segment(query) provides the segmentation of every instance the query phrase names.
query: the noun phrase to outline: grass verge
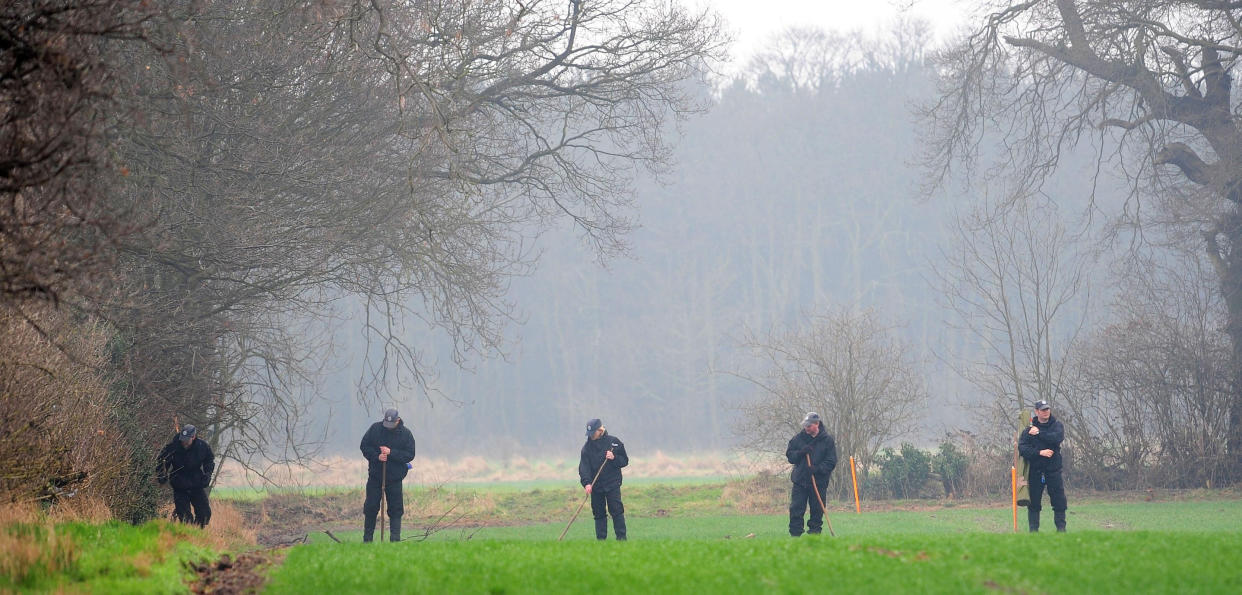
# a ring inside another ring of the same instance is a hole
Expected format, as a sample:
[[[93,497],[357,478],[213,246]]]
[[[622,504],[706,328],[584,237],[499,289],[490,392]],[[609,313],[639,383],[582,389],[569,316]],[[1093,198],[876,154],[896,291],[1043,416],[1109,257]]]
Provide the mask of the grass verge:
[[[36,508],[9,506],[0,511],[0,593],[18,591],[116,593],[178,593],[188,591],[187,582],[196,577],[187,564],[215,559],[219,552],[243,549],[254,544],[254,536],[235,509],[227,505],[214,506],[212,526],[205,530],[160,520],[136,526],[114,520],[106,520],[106,507],[97,507],[104,512],[85,518],[53,510],[51,514]]]

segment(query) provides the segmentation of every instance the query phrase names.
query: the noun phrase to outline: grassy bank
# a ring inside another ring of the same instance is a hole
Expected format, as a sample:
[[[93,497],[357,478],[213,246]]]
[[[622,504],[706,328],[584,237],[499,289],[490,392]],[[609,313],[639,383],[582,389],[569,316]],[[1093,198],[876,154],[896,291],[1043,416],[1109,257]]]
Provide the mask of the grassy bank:
[[[215,560],[223,552],[254,548],[254,533],[246,527],[240,514],[228,505],[214,505],[212,525],[206,530],[162,520],[151,521],[137,526],[110,519],[107,507],[99,504],[87,504],[88,513],[65,506],[48,510],[28,506],[10,505],[0,508],[0,592],[177,593],[187,592],[187,581],[196,578],[190,564]]]
[[[17,590],[42,592],[71,591],[110,593],[173,593],[186,591],[186,582],[195,576],[185,563],[212,559],[218,554],[196,537],[197,529],[161,521],[135,526],[114,521],[100,523],[72,522],[51,525],[19,523],[5,526],[4,566],[0,573],[0,593]]]

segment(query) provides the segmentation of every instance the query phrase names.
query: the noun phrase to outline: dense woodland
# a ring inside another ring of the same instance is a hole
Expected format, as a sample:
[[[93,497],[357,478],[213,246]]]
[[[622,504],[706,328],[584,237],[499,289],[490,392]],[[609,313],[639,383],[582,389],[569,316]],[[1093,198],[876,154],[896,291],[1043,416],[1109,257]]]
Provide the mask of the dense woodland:
[[[573,457],[586,419],[600,416],[634,453],[739,452],[778,459],[806,410],[822,413],[842,452],[878,473],[920,457],[906,442],[940,454],[933,464],[950,492],[1000,490],[1024,409],[1046,398],[1067,427],[1068,482],[1098,488],[1191,487],[1236,481],[1239,351],[1230,254],[1236,189],[1223,174],[1238,116],[1231,75],[1242,34],[1227,5],[1187,0],[1142,13],[1130,2],[1045,2],[1024,21],[1003,10],[981,19],[974,35],[936,48],[921,23],[901,22],[874,37],[789,29],[734,70],[721,70],[727,39],[716,17],[661,2],[383,2],[189,3],[39,1],[0,8],[0,88],[4,101],[0,187],[0,460],[13,461],[0,486],[10,499],[52,498],[69,483],[109,497],[121,515],[148,515],[155,497],[150,458],[180,423],[196,423],[229,464],[256,469],[333,454],[356,455],[357,440],[385,407],[397,405],[415,432],[420,456]],[[1136,55],[1144,67],[1120,78],[1108,68]],[[1077,54],[1057,54],[1057,34],[1067,35]],[[1142,95],[1125,105],[1117,88]]]

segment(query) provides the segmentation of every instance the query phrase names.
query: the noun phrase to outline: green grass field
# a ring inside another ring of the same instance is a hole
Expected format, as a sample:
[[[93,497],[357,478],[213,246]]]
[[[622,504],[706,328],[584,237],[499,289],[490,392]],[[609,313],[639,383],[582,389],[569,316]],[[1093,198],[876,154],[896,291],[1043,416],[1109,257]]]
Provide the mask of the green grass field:
[[[648,593],[854,592],[893,593],[1045,592],[1050,593],[1236,593],[1242,591],[1242,540],[1235,531],[1119,532],[1089,531],[1069,534],[917,533],[845,535],[792,538],[755,537],[751,539],[657,538],[619,542],[502,540],[454,541],[390,544],[314,544],[293,548],[281,567],[274,570],[266,592],[575,593],[613,591]]]
[[[627,496],[630,541],[595,542],[589,508],[584,509],[563,542],[556,541],[570,515],[557,512],[555,521],[441,530],[425,535],[411,523],[405,527],[406,542],[361,544],[359,531],[335,531],[339,544],[320,531],[309,532],[310,543],[289,548],[268,573],[267,593],[581,593],[606,590],[645,593],[799,593],[817,591],[877,593],[1242,593],[1242,500],[1232,493],[1181,493],[1166,501],[1121,501],[1099,496],[1071,502],[1068,534],[1013,532],[1011,510],[946,501],[887,503],[893,510],[855,512],[829,511],[837,536],[788,537],[784,514],[747,515],[721,511],[723,484],[638,485]],[[31,562],[21,573],[0,573],[0,592],[176,593],[188,591],[186,562],[211,560],[220,553],[190,544],[198,530],[159,521],[136,527],[116,522],[97,524],[76,522],[51,525],[12,524],[0,528],[12,549],[27,543]],[[513,518],[548,518],[547,510],[562,511],[570,493],[559,489],[522,492],[506,488],[484,491],[500,510],[516,505]],[[40,553],[41,544],[60,544],[46,552]]]
[[[339,536],[347,542],[338,544],[323,536],[291,550],[283,565],[272,572],[267,592],[579,593],[600,590],[670,593],[724,592],[729,593],[818,591],[884,593],[1040,592],[1057,593],[1242,593],[1242,501],[1086,503],[1070,511],[1070,533],[1013,534],[1010,510],[957,507],[830,516],[838,536],[788,537],[783,515],[629,518],[630,541],[596,543],[588,510],[577,520],[564,542],[556,542],[564,523],[442,531],[421,542],[361,544],[357,532]]]

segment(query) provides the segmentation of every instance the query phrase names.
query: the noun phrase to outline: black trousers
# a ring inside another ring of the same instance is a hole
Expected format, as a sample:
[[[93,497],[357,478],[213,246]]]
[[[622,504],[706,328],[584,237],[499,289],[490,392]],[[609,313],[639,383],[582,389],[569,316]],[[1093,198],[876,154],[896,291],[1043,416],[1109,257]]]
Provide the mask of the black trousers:
[[[1064,514],[1067,507],[1067,501],[1064,488],[1061,471],[1049,472],[1043,472],[1032,469],[1028,478],[1030,501],[1028,505],[1028,524],[1032,530],[1038,529],[1042,497],[1045,487],[1047,488],[1050,504],[1055,514],[1055,520],[1058,529],[1065,529],[1065,518]]]
[[[404,511],[401,479],[388,482],[383,491],[386,498],[387,508],[386,513],[389,518],[391,533],[390,540],[395,541],[400,541],[401,518]],[[370,476],[366,485],[364,505],[364,541],[371,541],[380,508],[381,486],[381,478],[377,476]]]
[[[621,498],[621,491],[619,487],[605,491],[591,491],[591,506],[595,523],[596,537],[600,540],[607,539],[607,515],[612,514],[614,530],[617,540],[626,540],[627,532],[624,514],[624,508]]]
[[[174,516],[179,522],[196,524],[200,527],[205,527],[210,522],[211,510],[205,488],[192,488],[190,489],[173,491],[174,509]]]
[[[826,499],[826,486],[822,487],[818,499],[813,488],[810,484],[805,486],[795,483],[792,487],[789,511],[790,515],[789,530],[791,536],[799,536],[803,534],[804,515],[809,507],[811,515],[806,523],[806,532],[813,534],[822,533],[824,512],[820,505],[819,498]]]

